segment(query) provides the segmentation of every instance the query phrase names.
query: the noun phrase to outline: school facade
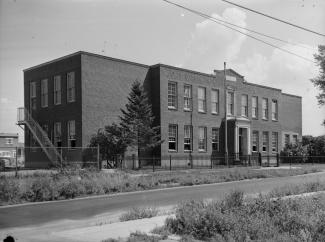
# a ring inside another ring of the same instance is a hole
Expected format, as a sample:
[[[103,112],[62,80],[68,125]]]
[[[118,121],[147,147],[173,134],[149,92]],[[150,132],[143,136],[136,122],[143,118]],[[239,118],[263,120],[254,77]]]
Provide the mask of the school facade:
[[[225,134],[224,130],[225,122],[225,94],[227,101],[227,129],[228,149],[229,153],[251,154],[259,152],[263,154],[274,154],[279,153],[286,143],[300,141],[302,134],[302,108],[301,97],[284,93],[279,89],[250,83],[241,75],[231,69],[226,70],[226,84],[224,72],[216,69],[212,75],[162,64],[158,64],[150,66],[85,52],[77,52],[24,70],[24,95],[25,111],[42,130],[41,134],[46,134],[48,139],[45,143],[52,142],[53,147],[68,147],[66,151],[71,159],[80,160],[80,155],[76,151],[77,147],[84,147],[88,145],[91,137],[101,128],[108,124],[119,121],[120,109],[125,107],[132,83],[136,80],[142,82],[150,100],[155,118],[155,125],[159,125],[163,142],[159,148],[154,151],[156,156],[166,156],[172,154],[181,156],[190,153],[194,155],[218,153],[222,155],[225,151],[224,146]],[[37,167],[48,166],[50,156],[46,157],[46,152],[39,152],[35,151],[26,152],[26,167]],[[25,146],[43,146],[40,138],[35,138],[37,132],[31,128],[25,128]]]

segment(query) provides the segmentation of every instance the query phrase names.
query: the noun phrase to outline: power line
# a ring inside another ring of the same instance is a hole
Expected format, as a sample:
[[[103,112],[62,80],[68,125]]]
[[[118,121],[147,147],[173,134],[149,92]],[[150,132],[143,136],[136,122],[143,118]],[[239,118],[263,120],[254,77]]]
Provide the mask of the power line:
[[[169,4],[171,4],[178,7],[186,10],[193,13],[198,15],[204,18],[214,22],[225,27],[233,30],[249,37],[265,44],[280,50],[287,53],[291,54],[295,56],[303,59],[307,61],[315,63],[314,62],[314,61],[307,58],[294,53],[294,52],[289,51],[273,44],[265,41],[249,34],[243,32],[239,30],[222,23],[219,22],[219,20],[204,13],[186,7],[169,1],[167,0],[161,0]]]
[[[301,26],[299,26],[295,24],[277,18],[260,12],[246,7],[226,0],[220,0],[226,2],[232,5],[234,5],[236,6],[261,15],[272,19],[278,21],[292,26],[303,30],[308,32],[313,33],[320,36],[325,37],[325,34],[320,33],[306,28]]]
[[[303,45],[300,43],[292,41],[288,41],[275,37],[250,29],[237,25],[221,19],[217,18],[211,16],[195,10],[191,9],[188,8],[175,3],[169,2],[170,3],[179,7],[182,7],[187,10],[191,12],[202,16],[203,17],[210,18],[220,22],[225,23],[229,25],[234,26],[238,28],[243,29],[256,34],[278,41],[288,44],[298,46],[306,49],[313,50],[313,49]],[[167,0],[166,2],[168,2]]]

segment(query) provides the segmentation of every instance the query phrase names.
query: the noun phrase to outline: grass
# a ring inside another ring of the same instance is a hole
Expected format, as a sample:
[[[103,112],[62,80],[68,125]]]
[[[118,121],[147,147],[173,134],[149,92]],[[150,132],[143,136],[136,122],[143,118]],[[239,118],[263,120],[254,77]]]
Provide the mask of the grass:
[[[282,200],[271,200],[265,197],[261,197],[245,202],[244,197],[242,192],[236,191],[227,196],[223,201],[206,203],[202,201],[189,201],[178,205],[175,218],[167,218],[164,228],[160,228],[160,232],[166,230],[172,233],[177,234],[183,237],[183,241],[203,240],[204,241],[307,241],[325,241],[325,197]]]
[[[321,171],[322,170],[314,167],[304,167],[300,169],[285,170],[281,169],[275,170],[261,170],[242,167],[240,168],[231,168],[216,170],[193,170],[147,173],[144,174],[132,172],[119,171],[112,173],[107,173],[103,171],[72,169],[61,172],[46,172],[26,173],[22,174],[17,177],[4,175],[0,176],[0,205],[15,204],[27,202],[48,201],[67,199],[72,199],[78,197],[94,195],[110,194],[114,193],[154,189],[161,188],[179,186],[187,186],[241,180],[246,179],[290,176],[304,174]]]
[[[134,220],[138,219],[149,218],[157,216],[159,211],[158,210],[157,208],[149,207],[135,207],[120,216],[120,221],[125,221]]]

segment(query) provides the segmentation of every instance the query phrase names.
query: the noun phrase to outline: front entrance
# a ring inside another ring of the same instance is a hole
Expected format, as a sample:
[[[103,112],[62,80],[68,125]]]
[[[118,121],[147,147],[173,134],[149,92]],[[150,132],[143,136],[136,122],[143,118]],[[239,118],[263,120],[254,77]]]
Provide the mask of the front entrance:
[[[238,151],[239,155],[247,155],[248,153],[248,128],[244,128],[240,127],[239,129],[238,138]]]

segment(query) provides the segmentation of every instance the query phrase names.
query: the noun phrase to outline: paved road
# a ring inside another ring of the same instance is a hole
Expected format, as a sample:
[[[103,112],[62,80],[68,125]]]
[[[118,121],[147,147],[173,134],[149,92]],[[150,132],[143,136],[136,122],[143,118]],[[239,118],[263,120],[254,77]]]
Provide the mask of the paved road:
[[[287,184],[300,184],[312,181],[325,181],[325,172],[310,174],[300,176],[290,177],[259,179],[225,183],[175,188],[160,190],[154,190],[141,192],[127,193],[108,196],[95,197],[65,201],[50,202],[15,206],[0,207],[0,229],[4,229],[12,227],[35,226],[64,219],[79,220],[85,219],[102,214],[130,208],[136,206],[155,206],[160,207],[173,205],[185,200],[209,198],[214,199],[221,199],[228,192],[235,189],[239,189],[247,193],[251,193],[268,192],[276,187],[283,186]]]

